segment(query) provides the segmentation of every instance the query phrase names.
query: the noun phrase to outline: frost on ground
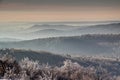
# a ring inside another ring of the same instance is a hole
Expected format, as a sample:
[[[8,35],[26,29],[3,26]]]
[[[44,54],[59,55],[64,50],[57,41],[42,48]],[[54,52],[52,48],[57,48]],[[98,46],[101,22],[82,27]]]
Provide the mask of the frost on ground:
[[[120,80],[120,77],[118,76],[111,76],[110,73],[109,73],[104,69],[103,69],[100,67],[96,69],[95,67],[84,67],[75,62],[71,62],[71,60],[68,60],[64,61],[64,65],[59,67],[55,66],[44,65],[41,64],[37,61],[30,60],[29,58],[25,58],[18,62],[11,56],[7,54],[0,57],[0,79],[4,79],[17,80]]]

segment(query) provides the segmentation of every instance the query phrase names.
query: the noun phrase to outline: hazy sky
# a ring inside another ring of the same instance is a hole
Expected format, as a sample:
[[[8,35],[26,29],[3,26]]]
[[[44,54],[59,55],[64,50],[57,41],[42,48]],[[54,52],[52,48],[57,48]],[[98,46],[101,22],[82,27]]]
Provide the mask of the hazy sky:
[[[0,22],[6,22],[29,21],[85,21],[106,20],[120,20],[120,0],[0,0]]]

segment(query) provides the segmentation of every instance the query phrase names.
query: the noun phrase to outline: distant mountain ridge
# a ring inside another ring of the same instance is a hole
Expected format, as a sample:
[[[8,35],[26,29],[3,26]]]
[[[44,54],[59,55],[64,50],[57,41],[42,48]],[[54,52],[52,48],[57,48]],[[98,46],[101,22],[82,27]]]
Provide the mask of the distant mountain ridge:
[[[27,29],[37,29],[35,28],[40,29],[42,27],[46,28],[45,27],[51,28],[58,27],[72,27],[70,26],[74,27],[76,26],[68,25],[62,24],[64,25],[60,24],[55,24],[57,25],[53,24],[55,25],[49,24],[43,24],[41,25],[37,24],[39,25],[34,25]],[[113,23],[108,23],[104,24],[106,23],[102,24],[90,25],[85,26],[88,27],[93,27],[91,28],[96,27],[98,26],[99,28],[99,26],[104,27],[109,26],[107,27],[120,26],[120,22],[115,22]],[[82,26],[75,25],[78,27],[82,27],[83,28]]]
[[[32,26],[27,29],[28,30],[38,30],[51,29],[56,29],[58,27],[63,27],[61,28],[66,27],[70,27],[70,26],[62,24],[36,24]]]
[[[38,34],[43,33],[61,33],[65,31],[54,29],[42,29],[44,30],[39,30],[35,32],[32,33],[40,33]]]
[[[28,30],[32,30],[28,33],[26,34],[28,35],[36,36],[38,37],[43,36],[54,37],[69,36],[75,36],[87,34],[119,34],[120,32],[120,23],[109,23],[111,24],[106,24],[92,25],[84,27],[80,26],[75,26],[77,27],[70,25],[72,26],[68,25],[35,25],[29,28]],[[61,30],[62,29],[64,30]]]
[[[0,36],[1,38],[4,37],[21,39],[26,40],[26,39],[28,40],[38,38],[56,37],[67,36],[79,36],[87,34],[119,34],[120,32],[120,22],[116,21],[117,22],[113,21],[115,22],[109,22],[93,23],[88,24],[90,23],[88,22],[61,22],[63,23],[55,22],[47,22],[49,23],[40,22],[42,23],[38,22],[29,23],[25,22],[23,25],[23,23],[19,23],[19,26],[18,24],[17,26],[18,22],[17,24],[15,23],[11,23],[11,25],[3,23],[1,23],[7,26],[8,26],[9,28],[7,28],[3,27],[3,31],[1,28],[0,31]],[[2,28],[2,25],[1,26]],[[13,25],[13,28],[12,26]],[[10,26],[12,27],[10,27],[9,26]]]
[[[12,42],[19,41],[23,41],[21,39],[9,38],[0,38],[0,42]]]
[[[0,44],[0,48],[15,48],[26,49],[39,50],[51,52],[55,53],[72,54],[90,55],[99,55],[103,54],[103,55],[107,54],[112,55],[112,53],[114,53],[113,47],[114,48],[116,48],[120,46],[119,44],[120,40],[120,34],[116,34],[112,35],[113,34],[106,35],[108,34],[104,35],[100,35],[94,34],[96,35],[84,35],[80,36],[64,37],[59,37],[47,38],[39,39],[29,40],[17,42],[1,43]],[[114,44],[118,44],[117,46]]]
[[[116,34],[120,33],[120,23],[112,23],[108,24],[104,24],[96,25],[86,27],[78,28],[70,31],[72,31],[73,32],[85,34]]]

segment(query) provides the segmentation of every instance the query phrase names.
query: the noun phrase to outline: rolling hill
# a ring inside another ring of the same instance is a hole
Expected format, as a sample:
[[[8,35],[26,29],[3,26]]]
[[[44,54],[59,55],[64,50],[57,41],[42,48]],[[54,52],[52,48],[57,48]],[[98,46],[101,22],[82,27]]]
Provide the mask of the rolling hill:
[[[9,38],[0,38],[0,42],[12,42],[19,41],[23,41],[21,39]]]
[[[116,34],[120,33],[120,23],[112,23],[110,24],[103,24],[91,26],[86,27],[78,28],[74,30],[70,30],[77,33],[88,34]]]
[[[54,37],[69,36],[78,36],[88,34],[119,34],[120,32],[120,23],[110,23],[108,24],[100,24],[96,25],[80,26],[64,25],[35,25],[29,28],[25,31],[26,33],[26,35],[36,36],[39,37],[43,36],[44,37]]]
[[[42,38],[30,40],[23,41],[17,42],[0,42],[0,48],[15,48],[26,49],[39,50],[51,52],[56,53],[64,54],[68,54],[79,55],[79,54],[84,55],[109,55],[107,54],[112,55],[114,53],[118,54],[117,53],[118,49],[120,45],[120,34],[116,34],[112,35],[113,34],[100,35],[95,34],[93,35],[86,35],[78,36],[64,37],[60,37],[46,38]]]

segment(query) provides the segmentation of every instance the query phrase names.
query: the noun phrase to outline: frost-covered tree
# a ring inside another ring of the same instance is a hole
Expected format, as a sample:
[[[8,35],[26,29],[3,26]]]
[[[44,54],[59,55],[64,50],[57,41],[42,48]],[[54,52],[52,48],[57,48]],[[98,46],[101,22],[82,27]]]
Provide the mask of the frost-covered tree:
[[[29,58],[25,58],[23,59],[19,62],[16,61],[13,57],[8,55],[8,54],[5,55],[0,57],[0,79],[4,79],[19,80],[119,80],[119,77],[116,76],[116,77],[111,76],[106,70],[101,67],[95,68],[97,67],[90,66],[86,67],[82,66],[79,64],[75,62],[73,62],[70,60],[68,60],[64,61],[64,65],[57,67],[59,66],[52,66],[52,67],[48,65],[43,65],[41,64],[37,61],[30,60]]]

